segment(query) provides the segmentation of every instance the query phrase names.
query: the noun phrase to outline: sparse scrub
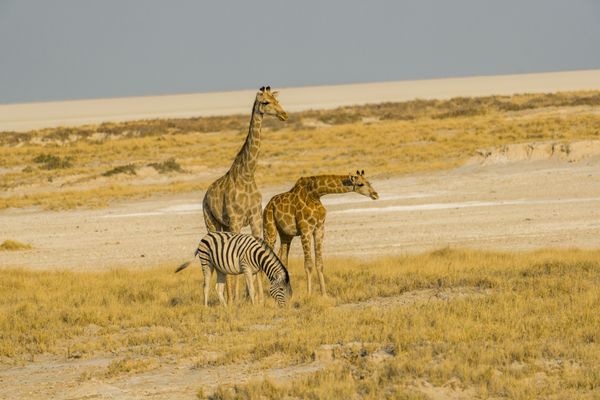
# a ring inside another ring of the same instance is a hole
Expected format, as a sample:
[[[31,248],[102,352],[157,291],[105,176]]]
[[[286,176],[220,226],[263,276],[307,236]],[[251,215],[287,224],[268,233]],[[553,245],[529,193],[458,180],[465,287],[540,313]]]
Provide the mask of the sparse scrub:
[[[32,248],[32,246],[28,244],[23,243],[13,240],[4,240],[0,245],[0,251],[10,251],[27,250]]]
[[[64,169],[73,167],[74,157],[70,156],[66,156],[62,157],[51,154],[42,153],[34,158],[33,161],[38,164],[40,164],[40,168],[48,170],[60,169]]]
[[[167,160],[159,163],[151,163],[147,165],[153,168],[157,171],[162,174],[173,172],[184,172],[181,166],[173,157]]]
[[[152,360],[144,359],[134,359],[127,358],[119,360],[110,363],[107,368],[104,374],[104,377],[109,378],[117,376],[124,374],[133,373],[138,373],[146,371],[151,369],[154,367],[154,363]]]
[[[119,166],[111,169],[103,173],[102,175],[106,177],[109,177],[114,175],[121,174],[136,175],[137,173],[137,167],[133,164],[127,164],[125,165]]]

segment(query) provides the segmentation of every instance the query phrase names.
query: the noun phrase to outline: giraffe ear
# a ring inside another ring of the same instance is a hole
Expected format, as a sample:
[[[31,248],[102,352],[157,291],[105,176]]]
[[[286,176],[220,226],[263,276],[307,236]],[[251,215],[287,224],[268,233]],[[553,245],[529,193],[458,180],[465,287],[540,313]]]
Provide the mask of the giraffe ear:
[[[276,98],[278,97],[279,93],[279,91],[274,91],[270,93],[272,94],[272,96]]]

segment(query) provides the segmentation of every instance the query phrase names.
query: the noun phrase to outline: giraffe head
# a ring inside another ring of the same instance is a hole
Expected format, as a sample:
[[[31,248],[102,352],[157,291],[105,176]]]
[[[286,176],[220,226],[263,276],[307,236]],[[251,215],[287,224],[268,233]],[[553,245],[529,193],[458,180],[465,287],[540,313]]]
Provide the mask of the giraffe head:
[[[370,183],[364,175],[364,170],[360,171],[356,170],[356,175],[349,174],[349,181],[353,187],[353,191],[368,197],[376,201],[379,197],[378,193],[374,190]]]
[[[276,91],[271,91],[270,85],[266,87],[261,87],[256,96],[256,103],[258,108],[258,112],[264,115],[270,115],[275,116],[281,120],[284,121],[288,119],[288,115],[280,104],[277,98],[278,92]]]

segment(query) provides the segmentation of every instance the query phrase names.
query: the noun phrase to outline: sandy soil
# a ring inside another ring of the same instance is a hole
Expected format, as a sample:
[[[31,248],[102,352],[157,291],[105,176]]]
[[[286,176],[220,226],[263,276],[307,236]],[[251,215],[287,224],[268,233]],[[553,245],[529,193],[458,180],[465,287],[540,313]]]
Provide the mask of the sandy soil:
[[[288,111],[331,108],[346,105],[404,101],[418,98],[427,99],[463,96],[507,95],[515,93],[535,93],[560,91],[600,89],[600,69],[596,70],[457,78],[389,82],[293,88],[281,88],[281,100]],[[68,126],[154,118],[168,118],[234,114],[245,113],[250,109],[255,90],[243,91],[103,99],[0,105],[0,131],[24,131],[47,127]]]
[[[353,193],[323,197],[328,210],[325,243],[325,256],[356,256],[365,258],[425,251],[448,246],[503,250],[524,250],[548,247],[599,247],[600,233],[600,160],[597,156],[575,162],[548,160],[509,162],[493,162],[488,158],[452,171],[391,178],[373,177],[371,182],[381,196],[377,202]],[[205,231],[201,209],[202,192],[194,195],[156,198],[142,201],[121,203],[106,209],[57,212],[29,210],[9,210],[1,212],[0,240],[10,239],[32,244],[33,250],[0,253],[0,267],[20,266],[35,269],[51,269],[94,270],[118,267],[149,267],[163,264],[175,265],[191,256],[197,243]],[[262,189],[265,202],[273,195],[288,187]],[[300,241],[296,239],[292,244],[292,257],[301,257]]]

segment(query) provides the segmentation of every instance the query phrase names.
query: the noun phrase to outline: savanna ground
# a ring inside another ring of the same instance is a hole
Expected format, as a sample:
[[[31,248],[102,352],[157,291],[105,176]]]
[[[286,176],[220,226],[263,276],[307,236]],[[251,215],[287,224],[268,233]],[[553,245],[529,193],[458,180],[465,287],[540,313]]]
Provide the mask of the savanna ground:
[[[257,180],[265,196],[287,189],[301,174],[346,173],[363,167],[382,199],[374,202],[351,195],[330,200],[326,240],[326,276],[330,297],[308,296],[297,242],[290,265],[294,296],[288,308],[279,309],[270,299],[261,307],[241,303],[230,309],[217,308],[213,292],[211,308],[202,307],[201,276],[197,268],[174,275],[176,265],[188,258],[204,229],[198,207],[203,189],[226,170],[246,134],[248,116],[144,121],[83,127],[0,134],[1,225],[0,230],[0,398],[23,398],[308,398],[595,398],[600,395],[599,284],[600,184],[596,149],[600,134],[600,92],[578,92],[408,102],[295,113],[286,124],[271,120],[265,125]]]

